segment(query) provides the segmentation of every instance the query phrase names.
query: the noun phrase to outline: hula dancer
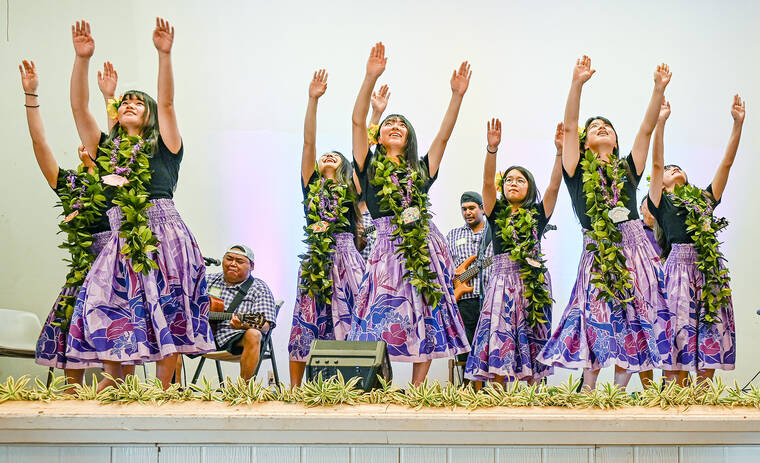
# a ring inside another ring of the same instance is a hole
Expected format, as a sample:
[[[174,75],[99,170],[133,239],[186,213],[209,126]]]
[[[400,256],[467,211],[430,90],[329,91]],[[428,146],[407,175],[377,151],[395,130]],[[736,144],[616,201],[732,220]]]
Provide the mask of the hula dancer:
[[[412,125],[403,115],[390,115],[381,122],[375,152],[369,150],[366,120],[373,88],[386,66],[385,49],[381,42],[373,47],[367,65],[366,74],[357,98],[352,117],[352,131],[354,166],[378,235],[367,263],[367,268],[356,303],[350,339],[354,340],[371,341],[385,340],[391,360],[413,362],[412,382],[419,385],[426,376],[432,359],[451,356],[470,351],[452,288],[453,263],[443,237],[431,220],[428,204],[427,192],[436,178],[446,145],[452,133],[471,73],[466,61],[453,74],[451,81],[452,96],[441,127],[428,152],[422,159],[418,158],[416,136]]]
[[[88,108],[87,68],[95,46],[89,24],[82,21],[71,27],[76,56],[71,82],[71,104],[79,135],[89,152],[99,152],[98,164],[105,171],[102,180],[114,194],[114,207],[108,210],[111,229],[115,231],[94,263],[78,297],[67,342],[67,356],[81,360],[101,360],[107,373],[116,378],[124,377],[123,363],[156,360],[158,377],[166,388],[175,370],[177,354],[198,354],[214,350],[214,343],[208,321],[209,300],[207,295],[204,263],[196,241],[176,210],[172,199],[183,154],[183,148],[174,110],[174,87],[170,57],[174,31],[167,21],[157,18],[152,40],[159,54],[158,103],[145,93],[138,91],[127,91],[115,104],[117,122],[107,135],[101,133]]]
[[[501,121],[494,119],[487,124],[487,151],[484,169],[483,202],[489,225],[493,232],[494,261],[472,347],[465,369],[465,377],[473,381],[492,381],[504,384],[505,380],[524,380],[533,383],[552,373],[553,369],[536,361],[536,357],[544,346],[551,330],[551,282],[540,247],[540,241],[554,209],[562,178],[561,167],[563,128],[561,122],[557,127],[555,138],[556,154],[550,181],[542,201],[531,172],[520,166],[509,167],[496,185],[496,156],[501,139]],[[496,198],[499,190],[502,197]]]
[[[351,163],[338,151],[327,152],[316,161],[316,116],[318,100],[326,91],[327,77],[325,70],[316,71],[309,87],[309,97],[304,126],[304,140],[301,170],[301,185],[304,198],[304,210],[307,224],[305,230],[308,251],[302,258],[299,274],[298,292],[293,317],[289,346],[291,387],[300,385],[312,341],[316,339],[345,340],[350,329],[354,300],[358,292],[365,266],[364,260],[355,245],[355,235],[359,218]]]
[[[631,373],[658,368],[670,362],[670,321],[665,302],[663,273],[659,260],[645,234],[637,213],[636,190],[646,163],[651,135],[655,127],[665,88],[671,77],[668,67],[664,64],[657,67],[654,76],[655,85],[646,113],[629,155],[619,159],[619,140],[611,122],[603,117],[589,117],[580,134],[576,132],[582,86],[594,75],[588,56],[577,60],[565,112],[562,160],[564,177],[576,215],[583,228],[584,243],[576,281],[568,304],[556,330],[538,357],[539,361],[550,366],[584,369],[584,387],[593,389],[600,369],[615,364],[615,383],[623,387],[628,383]]]
[[[666,373],[667,379],[685,381],[689,372],[694,372],[699,379],[712,378],[716,369],[733,370],[735,366],[735,327],[728,270],[724,266],[725,259],[720,250],[716,234],[727,225],[726,220],[713,215],[714,208],[720,203],[739,144],[745,115],[745,102],[736,94],[731,108],[733,127],[724,156],[710,185],[704,190],[689,184],[687,174],[677,165],[663,166],[663,135],[665,122],[670,114],[670,103],[663,104],[655,134],[653,149],[652,173],[648,201],[648,206],[665,238],[665,250],[669,251],[664,269],[669,308],[673,321],[672,365]]]

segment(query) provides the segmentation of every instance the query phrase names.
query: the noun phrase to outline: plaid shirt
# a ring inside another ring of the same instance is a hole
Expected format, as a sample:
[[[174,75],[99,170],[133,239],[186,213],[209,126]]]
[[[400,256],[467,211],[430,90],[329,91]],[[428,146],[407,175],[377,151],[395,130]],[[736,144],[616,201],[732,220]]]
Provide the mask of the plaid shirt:
[[[276,316],[275,301],[272,292],[263,280],[253,277],[253,283],[235,312],[244,314],[255,313],[263,313],[270,325],[270,329],[274,328]],[[238,290],[244,282],[228,287],[223,278],[223,273],[207,274],[207,282],[210,294],[212,288],[218,288],[222,293],[218,297],[224,301],[225,308],[229,306],[239,291]],[[217,347],[221,348],[234,336],[246,330],[234,329],[229,326],[230,321],[226,320],[212,324]]]
[[[365,248],[360,252],[365,261],[367,261],[377,236],[377,232],[373,231],[365,236],[367,241]],[[361,218],[363,227],[367,227],[373,225],[373,222],[369,211],[364,211]]]
[[[478,232],[473,232],[469,226],[465,225],[461,227],[453,229],[447,234],[446,239],[447,245],[454,262],[455,267],[461,265],[467,258],[477,254],[480,246],[481,240],[487,230],[488,224],[484,219],[484,227]],[[474,287],[474,292],[463,294],[462,299],[474,298],[485,292],[490,274],[491,268],[489,267],[480,272],[480,286],[478,283],[477,277],[471,281]],[[493,246],[490,242],[481,258],[482,259],[493,255]],[[473,262],[470,267],[477,265],[477,262]]]

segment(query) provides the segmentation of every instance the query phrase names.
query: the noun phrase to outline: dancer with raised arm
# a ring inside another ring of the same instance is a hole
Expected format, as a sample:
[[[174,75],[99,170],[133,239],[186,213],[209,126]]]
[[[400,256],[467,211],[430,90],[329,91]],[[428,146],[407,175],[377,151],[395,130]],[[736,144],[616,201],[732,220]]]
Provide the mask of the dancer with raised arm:
[[[378,232],[377,238],[367,263],[367,268],[356,303],[350,339],[365,341],[386,341],[391,360],[413,362],[412,383],[419,384],[425,379],[432,359],[452,356],[469,351],[465,332],[452,289],[453,263],[443,237],[431,220],[427,193],[435,179],[471,76],[470,65],[464,61],[451,77],[451,99],[439,131],[426,156],[418,159],[416,134],[412,125],[403,115],[391,114],[381,122],[375,151],[371,151],[368,143],[366,120],[374,85],[386,67],[385,46],[378,42],[372,49],[366,68],[366,74],[357,98],[352,117],[352,132],[354,164],[366,202]]]
[[[308,249],[302,260],[299,272],[299,284],[289,344],[291,386],[300,386],[304,371],[312,340],[345,340],[350,330],[354,303],[365,268],[364,260],[354,244],[359,216],[352,164],[338,151],[327,152],[316,159],[316,120],[318,99],[325,93],[327,86],[327,73],[324,69],[315,72],[309,87],[309,97],[304,125],[304,139],[301,168],[301,188],[303,193],[306,224],[304,228]]]
[[[583,250],[577,276],[570,299],[557,328],[537,359],[550,366],[584,369],[584,388],[594,388],[600,368],[615,365],[615,383],[625,388],[632,373],[661,367],[670,363],[670,319],[665,303],[663,272],[659,260],[645,234],[637,213],[636,189],[645,167],[651,136],[656,124],[665,89],[672,76],[666,64],[659,65],[654,74],[654,89],[644,118],[629,155],[619,158],[619,138],[611,122],[606,118],[599,116],[589,118],[581,131],[577,131],[582,86],[595,74],[588,56],[583,56],[575,65],[564,117],[564,136],[562,156],[563,174],[575,213],[583,229]]]
[[[483,204],[493,235],[494,260],[471,352],[465,368],[465,377],[473,381],[492,381],[504,384],[506,380],[525,380],[531,384],[550,374],[554,369],[535,360],[551,333],[552,300],[550,278],[540,246],[540,240],[554,210],[562,178],[561,166],[563,127],[561,122],[557,127],[555,137],[556,155],[549,183],[541,199],[533,175],[523,166],[512,166],[504,171],[500,185],[496,184],[496,159],[502,133],[500,119],[493,119],[487,123],[487,143],[483,182]]]
[[[78,296],[67,344],[67,356],[82,360],[101,360],[106,372],[115,378],[124,378],[123,363],[139,361],[156,361],[156,375],[166,389],[174,372],[177,354],[198,354],[215,350],[208,319],[209,301],[207,294],[204,262],[196,241],[174,207],[173,198],[183,154],[183,146],[177,123],[174,105],[174,85],[171,62],[174,28],[165,20],[157,18],[152,40],[158,53],[158,101],[141,91],[128,91],[120,98],[116,123],[108,135],[102,134],[88,108],[87,68],[95,47],[89,24],[82,21],[71,27],[76,56],[71,82],[71,105],[80,139],[90,153],[99,152],[97,163],[105,171],[102,180],[114,193],[114,207],[107,210],[113,234],[96,260]]]
[[[733,370],[735,366],[736,346],[734,318],[728,272],[724,265],[725,259],[720,250],[716,234],[728,225],[725,219],[713,216],[714,209],[721,201],[739,144],[746,111],[744,102],[738,95],[734,95],[731,111],[733,126],[725,153],[709,186],[703,190],[689,182],[685,171],[676,165],[664,166],[664,125],[670,114],[670,104],[666,102],[661,109],[653,145],[652,173],[648,198],[648,206],[664,235],[667,258],[664,268],[669,310],[673,318],[673,343],[672,348],[673,364],[666,373],[668,379],[684,382],[689,372],[694,372],[698,379],[712,378],[716,369]]]

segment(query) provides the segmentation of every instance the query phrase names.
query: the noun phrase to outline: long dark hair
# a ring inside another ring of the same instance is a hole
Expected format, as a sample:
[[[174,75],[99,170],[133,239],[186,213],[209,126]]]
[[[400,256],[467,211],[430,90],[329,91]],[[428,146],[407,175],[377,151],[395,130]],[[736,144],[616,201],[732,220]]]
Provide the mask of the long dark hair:
[[[131,90],[126,92],[122,96],[122,101],[131,97],[135,97],[145,104],[145,111],[143,117],[143,126],[141,135],[144,140],[151,145],[151,152],[155,153],[158,145],[157,141],[159,134],[159,125],[157,115],[157,103],[151,96],[144,92],[136,90]],[[114,138],[118,136],[120,125],[117,121],[112,128],[106,140],[107,143],[113,142]]]
[[[533,176],[529,170],[524,167],[516,165],[513,165],[506,169],[502,178],[500,187],[502,192],[502,196],[500,200],[504,202],[508,206],[510,205],[508,199],[507,201],[504,188],[504,184],[509,173],[513,170],[519,171],[526,179],[528,183],[528,187],[525,198],[521,202],[518,207],[526,209],[540,202],[541,198],[539,193]]]
[[[353,223],[351,224],[356,242],[358,239],[358,232],[359,228],[358,224],[361,223],[361,213],[358,208],[358,203],[360,199],[357,193],[353,178],[353,169],[352,164],[340,151],[330,151],[323,154],[332,153],[339,155],[341,158],[341,166],[336,170],[335,177],[336,182],[340,184],[345,184],[348,188],[349,195],[354,198],[352,204],[354,215]]]
[[[417,139],[415,130],[407,118],[399,114],[391,114],[381,122],[380,127],[388,120],[396,118],[401,119],[406,126],[407,130],[407,134],[406,145],[404,149],[404,156],[409,166],[420,174],[421,178],[426,181],[429,177],[429,172],[421,164],[418,156]],[[375,150],[367,160],[368,164],[367,172],[369,179],[373,179],[375,175],[375,169],[372,163],[377,157],[386,155],[385,147],[378,143]]]

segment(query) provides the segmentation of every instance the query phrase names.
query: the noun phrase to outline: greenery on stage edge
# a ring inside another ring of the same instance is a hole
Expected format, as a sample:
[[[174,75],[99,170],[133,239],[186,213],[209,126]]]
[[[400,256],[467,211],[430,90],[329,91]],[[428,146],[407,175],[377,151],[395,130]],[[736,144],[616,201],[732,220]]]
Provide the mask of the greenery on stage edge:
[[[31,388],[28,375],[17,379],[10,377],[0,384],[0,403],[9,401],[95,400],[104,403],[135,403],[159,405],[168,402],[191,401],[208,401],[225,402],[231,406],[276,401],[314,406],[377,404],[393,404],[418,409],[432,407],[459,407],[470,409],[497,407],[541,407],[546,406],[572,408],[609,409],[637,406],[664,409],[699,405],[727,407],[760,407],[760,388],[753,386],[745,393],[736,383],[730,388],[719,378],[685,386],[658,383],[645,387],[641,393],[629,394],[611,383],[601,384],[592,391],[578,392],[579,381],[571,377],[564,383],[554,386],[512,383],[505,388],[498,384],[476,391],[470,386],[463,387],[426,381],[420,386],[408,385],[405,391],[381,380],[382,388],[367,392],[356,388],[359,378],[353,378],[347,381],[341,375],[325,379],[321,377],[293,389],[264,387],[260,382],[227,379],[220,388],[205,379],[184,389],[175,383],[165,392],[157,379],[142,381],[133,376],[97,392],[97,384],[93,383],[84,386],[66,385],[64,376],[55,377],[49,387],[36,377]]]

